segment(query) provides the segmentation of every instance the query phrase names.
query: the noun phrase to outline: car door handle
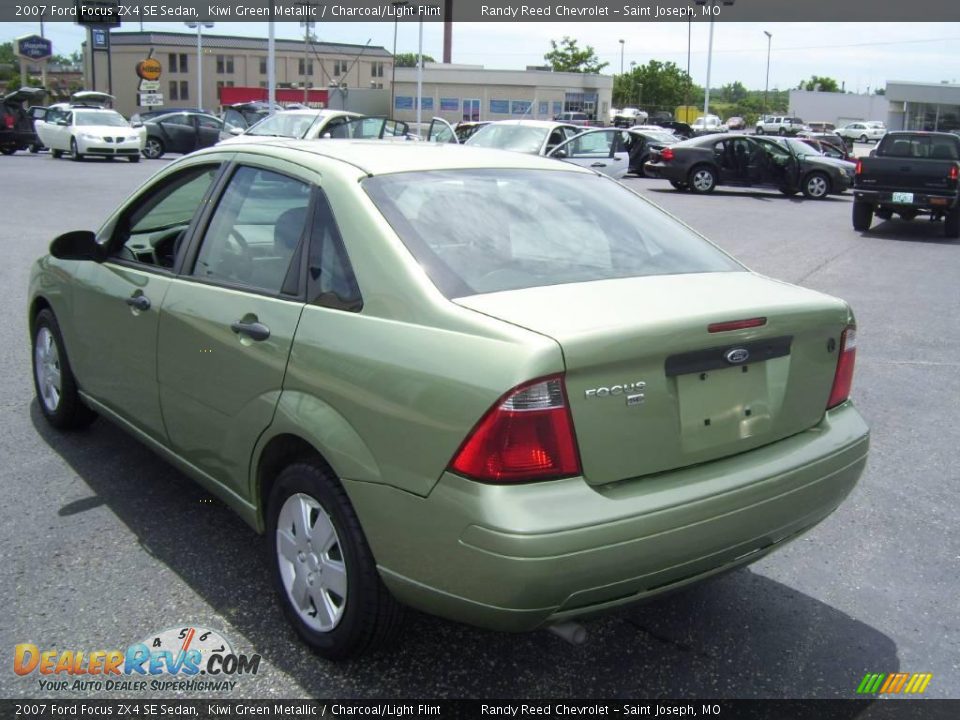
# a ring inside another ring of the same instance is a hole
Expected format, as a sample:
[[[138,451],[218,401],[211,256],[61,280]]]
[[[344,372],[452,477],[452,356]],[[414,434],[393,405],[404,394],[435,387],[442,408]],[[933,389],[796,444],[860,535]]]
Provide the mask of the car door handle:
[[[150,309],[151,305],[149,298],[142,294],[129,296],[125,301],[127,305],[141,311],[146,311]]]
[[[231,324],[231,329],[238,334],[243,334],[256,341],[262,341],[270,338],[270,329],[265,325],[259,322],[247,322],[239,321]]]
[[[606,167],[606,163],[599,162],[595,162],[589,167],[597,168],[602,167]]]

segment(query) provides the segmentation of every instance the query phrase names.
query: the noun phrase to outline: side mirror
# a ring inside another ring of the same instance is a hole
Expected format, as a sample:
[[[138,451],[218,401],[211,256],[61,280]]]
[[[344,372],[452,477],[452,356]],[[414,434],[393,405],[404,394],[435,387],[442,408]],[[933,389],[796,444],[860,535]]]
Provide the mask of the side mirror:
[[[144,123],[140,121],[135,121],[131,122],[131,127],[134,128],[139,128],[144,126]]]
[[[321,137],[324,139],[332,139],[332,134],[328,131],[329,132],[324,132]]]
[[[550,153],[550,156],[559,159],[563,159],[568,157],[568,152],[566,148],[558,148]]]
[[[875,157],[876,155],[876,149],[871,149],[869,152],[868,156],[871,157]]]
[[[50,254],[57,259],[101,262],[103,258],[103,247],[97,243],[95,233],[87,230],[79,230],[65,233],[52,240],[50,247]]]
[[[243,134],[243,129],[238,127],[231,127],[228,131],[230,135],[237,136]]]
[[[63,126],[67,126],[68,124],[67,120],[65,118],[61,118],[56,121],[56,125]]]

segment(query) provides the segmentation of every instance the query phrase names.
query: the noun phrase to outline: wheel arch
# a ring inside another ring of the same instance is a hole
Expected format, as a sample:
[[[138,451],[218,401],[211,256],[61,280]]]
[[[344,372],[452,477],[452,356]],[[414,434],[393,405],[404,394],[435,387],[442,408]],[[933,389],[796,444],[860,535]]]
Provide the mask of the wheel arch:
[[[379,468],[366,444],[344,417],[328,404],[316,397],[300,392],[284,391],[278,403],[273,422],[257,443],[251,459],[249,498],[256,505],[257,529],[262,532],[265,528],[266,506],[275,479],[284,468],[292,463],[309,459],[322,463],[336,478],[369,482],[382,482]]]
[[[817,175],[823,176],[827,183],[827,190],[825,195],[833,194],[836,184],[830,172],[820,168],[812,168],[803,174],[800,184],[803,188],[812,176]]]

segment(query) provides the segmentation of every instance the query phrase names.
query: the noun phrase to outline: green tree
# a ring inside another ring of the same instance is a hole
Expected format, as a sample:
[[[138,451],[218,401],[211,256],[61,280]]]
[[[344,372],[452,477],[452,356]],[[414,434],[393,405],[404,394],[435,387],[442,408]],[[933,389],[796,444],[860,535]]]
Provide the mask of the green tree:
[[[396,67],[417,67],[417,53],[397,53],[394,57]],[[424,63],[431,63],[436,61],[431,56],[424,54],[423,59]]]
[[[674,63],[651,60],[646,65],[634,67],[630,72],[614,77],[613,102],[615,106],[625,106],[637,103],[649,111],[654,109],[672,111],[686,99],[692,104],[698,101],[702,102],[703,91],[694,85],[686,72]]]
[[[810,80],[801,82],[798,89],[810,91],[835,92],[841,92],[840,87],[836,80],[829,77],[812,75]]]
[[[555,72],[571,72],[597,74],[610,63],[600,63],[593,48],[589,46],[583,49],[579,48],[576,40],[565,35],[559,45],[555,40],[551,40],[551,51],[545,54],[544,58]]]

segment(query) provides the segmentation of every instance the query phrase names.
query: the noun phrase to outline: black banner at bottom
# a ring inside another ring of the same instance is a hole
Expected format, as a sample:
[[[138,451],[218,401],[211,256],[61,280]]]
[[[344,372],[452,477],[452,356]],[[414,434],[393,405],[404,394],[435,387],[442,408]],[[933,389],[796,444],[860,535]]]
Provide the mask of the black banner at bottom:
[[[288,720],[339,718],[547,718],[660,718],[664,720],[679,718],[721,718],[727,720],[954,720],[960,717],[960,700],[899,699],[895,700],[605,700],[435,700],[228,700],[0,700],[0,718],[35,719],[60,718],[108,718],[120,720],[150,718],[280,718]]]

